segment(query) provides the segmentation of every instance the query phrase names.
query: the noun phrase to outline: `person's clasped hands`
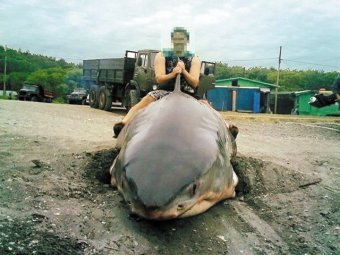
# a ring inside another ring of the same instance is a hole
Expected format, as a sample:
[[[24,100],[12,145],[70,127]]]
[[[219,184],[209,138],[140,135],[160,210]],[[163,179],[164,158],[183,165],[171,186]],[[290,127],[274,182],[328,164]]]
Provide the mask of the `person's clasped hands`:
[[[182,72],[185,68],[184,62],[180,60],[180,62],[179,60],[176,66],[173,70],[172,73],[176,76],[177,74],[181,74]]]

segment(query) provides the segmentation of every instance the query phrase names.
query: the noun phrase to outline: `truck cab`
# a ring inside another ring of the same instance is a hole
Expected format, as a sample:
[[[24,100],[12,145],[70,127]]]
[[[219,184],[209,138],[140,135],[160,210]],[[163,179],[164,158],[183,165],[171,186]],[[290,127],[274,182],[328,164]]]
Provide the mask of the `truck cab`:
[[[145,94],[151,90],[150,84],[155,84],[154,63],[155,58],[156,54],[160,51],[143,50],[138,52],[138,54],[135,69],[133,80],[137,83],[139,88],[143,95],[144,94]]]
[[[133,79],[129,82],[125,88],[124,104],[125,108],[130,109],[134,105],[140,101],[140,99],[153,89],[153,86],[155,83],[154,62],[156,54],[160,51],[157,50],[140,50],[137,54],[134,72]]]

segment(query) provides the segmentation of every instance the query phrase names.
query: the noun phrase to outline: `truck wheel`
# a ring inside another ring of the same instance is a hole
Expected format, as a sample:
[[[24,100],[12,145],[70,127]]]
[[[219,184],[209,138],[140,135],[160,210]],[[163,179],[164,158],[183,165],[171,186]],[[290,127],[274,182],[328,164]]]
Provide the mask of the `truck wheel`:
[[[112,98],[111,94],[109,90],[105,89],[106,99],[106,103],[104,109],[106,111],[110,111],[112,106]]]
[[[130,97],[131,107],[132,107],[137,104],[140,100],[140,98],[139,94],[137,90],[131,90],[130,93]]]
[[[133,89],[126,91],[125,98],[125,107],[128,111],[135,105],[139,102],[140,98],[138,91],[134,89]]]
[[[82,98],[81,105],[85,105],[86,103],[86,98],[84,98],[83,100]]]
[[[99,99],[98,97],[99,101],[98,99],[99,103],[98,101],[99,105],[99,109],[104,110],[105,108],[107,96],[106,98],[106,90],[104,86],[102,86],[101,88],[100,86],[99,93]]]
[[[36,102],[38,101],[38,98],[36,96],[32,96],[31,99],[31,101]]]
[[[90,107],[94,108],[98,108],[99,104],[98,95],[98,90],[97,86],[92,86],[90,92],[89,97],[89,101]]]
[[[112,105],[112,99],[110,91],[103,86],[102,86],[99,91],[99,109],[109,111],[111,109]]]

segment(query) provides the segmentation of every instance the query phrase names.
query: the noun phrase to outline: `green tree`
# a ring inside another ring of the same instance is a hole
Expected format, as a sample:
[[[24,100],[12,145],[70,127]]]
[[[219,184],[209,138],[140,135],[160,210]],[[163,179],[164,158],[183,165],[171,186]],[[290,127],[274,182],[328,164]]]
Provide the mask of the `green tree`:
[[[27,83],[38,84],[49,90],[54,93],[55,98],[59,98],[66,99],[66,95],[70,93],[75,87],[80,87],[81,85],[80,81],[81,81],[82,72],[80,68],[58,67],[53,68],[45,69],[34,72],[27,77],[26,81]]]
[[[10,72],[7,82],[9,91],[10,90],[19,91],[29,74],[30,73],[24,72],[13,72],[11,74]]]
[[[314,70],[296,70],[284,69],[280,71],[279,88],[280,91],[288,91],[311,90],[319,90],[320,88],[324,88],[330,90],[332,87],[335,79],[340,73],[338,72],[326,72]],[[216,79],[225,79],[229,78],[242,77],[274,84],[276,84],[277,78],[277,70],[273,68],[254,67],[247,69],[243,67],[237,66],[229,66],[223,63],[216,63],[215,75]]]

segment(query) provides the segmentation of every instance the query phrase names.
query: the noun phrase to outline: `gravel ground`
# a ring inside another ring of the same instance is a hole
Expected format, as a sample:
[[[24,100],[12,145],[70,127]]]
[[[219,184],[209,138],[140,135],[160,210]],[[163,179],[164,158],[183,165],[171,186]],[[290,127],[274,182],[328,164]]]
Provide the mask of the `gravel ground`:
[[[125,111],[117,109],[108,112],[92,109],[87,106],[51,104],[18,101],[0,100],[0,254],[340,254],[340,199],[339,194],[340,156],[340,118],[306,118],[283,116],[223,113],[224,118],[239,127],[238,146],[238,156],[233,164],[240,178],[237,197],[218,204],[205,213],[191,218],[160,222],[145,221],[131,216],[120,194],[109,186],[106,172],[115,157],[114,150],[115,140],[112,136],[112,125],[123,117]]]

